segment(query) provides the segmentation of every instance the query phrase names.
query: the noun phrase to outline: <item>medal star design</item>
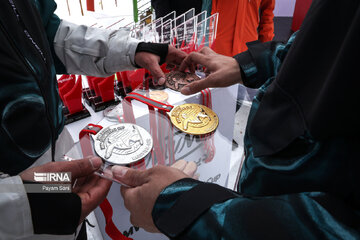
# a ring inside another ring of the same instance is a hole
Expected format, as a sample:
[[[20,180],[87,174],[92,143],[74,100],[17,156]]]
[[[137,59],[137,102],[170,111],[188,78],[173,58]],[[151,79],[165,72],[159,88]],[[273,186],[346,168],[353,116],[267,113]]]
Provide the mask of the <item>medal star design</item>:
[[[189,123],[194,124],[199,124],[203,122],[200,118],[208,118],[210,121],[210,118],[202,108],[201,111],[196,114],[188,114],[187,112],[183,113],[182,114],[182,118],[184,119],[183,124],[183,129],[185,130],[189,129],[188,128]]]
[[[105,158],[110,158],[115,148],[116,149],[122,151],[129,151],[128,154],[136,151],[142,144],[143,146],[143,140],[138,130],[135,126],[132,126],[132,129],[129,131],[124,131],[116,132],[110,136],[108,137],[107,141],[109,145],[108,146],[105,153]],[[139,143],[137,148],[136,143]]]

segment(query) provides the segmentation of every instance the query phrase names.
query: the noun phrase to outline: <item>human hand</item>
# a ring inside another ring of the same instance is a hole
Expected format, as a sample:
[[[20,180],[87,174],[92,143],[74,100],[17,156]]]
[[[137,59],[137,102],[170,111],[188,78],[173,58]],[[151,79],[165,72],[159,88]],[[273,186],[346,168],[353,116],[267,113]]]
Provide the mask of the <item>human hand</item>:
[[[102,161],[99,157],[89,157],[84,159],[70,161],[52,162],[39,166],[28,169],[22,172],[20,176],[23,180],[34,181],[34,172],[71,172],[71,180],[74,187],[72,191],[80,197],[81,201],[81,212],[80,219],[79,223],[81,223],[91,211],[93,211],[103,200],[106,196],[111,186],[112,182],[108,180],[102,178],[94,174],[93,173],[100,168]]]
[[[237,83],[242,83],[240,68],[237,62],[234,58],[221,55],[216,53],[208,47],[204,47],[198,52],[194,52],[189,54],[184,60],[180,66],[179,71],[184,71],[189,68],[193,73],[195,68],[194,65],[199,64],[203,65],[206,69],[206,72],[211,73],[205,78],[188,84],[182,88],[181,93],[185,95],[193,94],[210,87],[227,87]]]
[[[151,73],[153,77],[154,85],[160,84],[161,85],[165,83],[165,75],[164,73],[159,66],[160,58],[158,55],[152,53],[146,52],[137,52],[135,55],[135,60],[136,64],[144,68],[148,69]],[[166,63],[172,65],[176,65],[174,66],[180,65],[187,55],[186,53],[173,47],[174,46],[169,45],[168,48],[168,53],[165,60]]]
[[[124,205],[130,212],[130,222],[134,225],[143,228],[149,232],[159,232],[154,223],[151,214],[156,200],[162,190],[167,186],[180,179],[194,176],[197,168],[195,162],[187,162],[183,160],[178,160],[172,167],[160,166],[156,166],[147,170],[137,170],[115,165],[112,169],[114,177],[121,182],[133,187],[129,187],[121,186],[121,193],[124,199]]]

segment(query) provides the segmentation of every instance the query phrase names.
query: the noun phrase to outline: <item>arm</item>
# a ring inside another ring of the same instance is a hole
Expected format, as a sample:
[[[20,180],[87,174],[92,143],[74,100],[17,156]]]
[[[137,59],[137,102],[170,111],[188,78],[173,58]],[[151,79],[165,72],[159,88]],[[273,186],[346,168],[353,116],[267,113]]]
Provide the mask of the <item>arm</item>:
[[[14,176],[0,180],[0,239],[15,239],[28,237],[34,234],[61,234],[59,235],[73,234],[78,226],[81,212],[81,201],[77,194],[73,193],[27,193],[22,180],[20,176]]]
[[[355,230],[359,224],[359,220],[354,209],[348,208],[346,204],[325,193],[302,193],[274,196],[258,197],[244,196],[213,184],[204,183],[188,179],[182,179],[165,188],[157,199],[152,212],[153,220],[158,229],[172,239],[230,239],[267,239],[271,238],[280,239],[356,239],[360,234]],[[213,203],[209,202],[209,198],[213,198]]]
[[[178,240],[187,239],[222,239],[227,240],[250,239],[357,239],[359,235],[358,227],[360,223],[359,213],[344,202],[329,194],[318,192],[291,193],[277,196],[245,196],[215,184],[201,182],[193,179],[177,169],[171,167],[159,166],[143,171],[118,166],[113,168],[114,178],[132,187],[120,187],[125,206],[130,212],[130,220],[133,225],[141,227],[150,232],[162,232],[170,238]]]
[[[247,43],[248,51],[239,54],[234,56],[241,70],[243,81],[244,86],[251,88],[258,88],[264,84],[267,80],[272,78],[276,76],[292,44],[295,39],[297,33],[294,33],[290,38],[286,44],[274,41],[262,43],[258,41]]]
[[[195,65],[200,64],[206,68],[206,72],[210,74],[205,78],[191,83],[182,88],[182,93],[186,95],[193,94],[209,87],[227,87],[231,85],[239,83],[243,84],[247,87],[254,88],[258,88],[262,85],[269,79],[275,77],[285,57],[295,38],[296,34],[295,32],[286,44],[279,43],[274,41],[270,42],[262,43],[258,41],[248,43],[248,51],[238,54],[233,58],[221,55],[216,53],[209,48],[203,48],[198,52],[194,52],[184,59],[179,69],[181,71],[188,69],[194,73]]]
[[[9,177],[4,179],[0,179],[0,192],[1,190],[0,199],[0,239],[11,239],[24,238],[33,235],[33,225],[31,219],[31,214],[30,207],[25,190],[20,177],[16,176],[14,177]]]
[[[90,76],[108,76],[118,71],[129,70],[139,67],[147,68],[151,72],[153,79],[161,84],[165,81],[165,76],[160,68],[159,63],[164,62],[177,65],[188,55],[183,52],[165,44],[141,43],[137,40],[130,37],[128,30],[111,30],[92,28],[85,26],[81,26],[68,22],[60,20],[54,13],[56,6],[55,1],[45,0],[33,1],[38,10],[46,32],[57,73],[83,74]]]
[[[135,69],[135,63],[134,59],[136,49],[138,45],[138,41],[129,37],[129,31],[125,30],[121,30],[115,31],[88,27],[83,25],[80,26],[63,20],[60,24],[54,39],[54,45],[55,53],[66,67],[67,72],[74,74],[80,74],[92,76],[108,76],[118,71]]]
[[[111,186],[111,182],[99,177],[93,173],[101,166],[102,162],[100,158],[94,157],[80,160],[55,162],[49,163],[28,169],[23,172],[18,176],[6,178],[0,181],[0,239],[15,239],[27,237],[36,234],[68,235],[73,234],[89,213],[95,209],[103,200],[107,194]],[[34,172],[39,172],[43,173],[52,172],[71,172],[71,181],[72,191],[63,193],[46,192],[42,192],[41,188],[34,188],[34,184],[42,184],[38,182],[34,182]],[[76,185],[73,184],[76,179]]]
[[[273,12],[275,5],[275,0],[262,0],[260,4],[260,21],[258,30],[259,34],[259,39],[261,42],[265,42],[270,41],[273,39],[274,35],[274,24],[273,20],[274,16]]]
[[[62,21],[54,13],[57,4],[53,1],[43,0],[33,1],[38,10],[44,26],[52,53],[57,73],[61,73],[82,74],[92,76],[108,76],[124,69],[128,70],[135,69],[135,63],[134,59],[135,53],[138,43],[138,41],[129,37],[129,32],[125,30],[113,31],[104,29],[92,28],[85,26],[80,26],[66,21]]]

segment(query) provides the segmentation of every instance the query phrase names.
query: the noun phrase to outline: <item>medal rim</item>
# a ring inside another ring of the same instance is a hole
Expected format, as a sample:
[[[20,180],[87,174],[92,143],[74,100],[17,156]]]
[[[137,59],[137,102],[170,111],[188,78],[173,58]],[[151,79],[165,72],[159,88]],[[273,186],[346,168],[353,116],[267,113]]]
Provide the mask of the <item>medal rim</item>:
[[[152,90],[154,91],[150,91],[149,94],[150,99],[164,103],[169,99],[169,94],[166,92],[162,90]],[[152,98],[151,94],[153,93],[163,93],[161,94],[165,95],[165,99],[164,100],[160,100]]]
[[[113,124],[103,128],[96,134],[94,135],[92,135],[94,148],[95,153],[104,161],[109,164],[114,165],[127,165],[135,163],[148,156],[151,151],[152,151],[153,147],[153,140],[151,134],[144,128],[138,125],[131,123],[120,123],[116,124]],[[143,130],[148,136],[150,140],[151,141],[149,150],[144,156],[139,159],[134,160],[123,163],[119,163],[112,161],[110,161],[103,156],[102,155],[104,154],[99,154],[96,147],[96,142],[99,142],[99,140],[96,140],[96,136],[107,129],[112,128],[119,126],[123,126],[125,125],[129,125],[134,126],[138,128]]]
[[[213,132],[218,128],[219,122],[219,118],[218,116],[213,110],[206,106],[201,104],[193,103],[187,103],[176,106],[175,105],[169,113],[169,117],[174,127],[183,132],[186,133],[193,135],[203,135],[208,134]],[[175,122],[176,121],[175,118],[171,116],[172,113],[175,109],[186,105],[196,105],[202,108],[203,108],[211,113],[211,115],[215,115],[216,117],[215,126],[213,130],[211,131],[204,132],[200,133],[196,132],[195,133],[191,131],[186,130],[179,128]]]

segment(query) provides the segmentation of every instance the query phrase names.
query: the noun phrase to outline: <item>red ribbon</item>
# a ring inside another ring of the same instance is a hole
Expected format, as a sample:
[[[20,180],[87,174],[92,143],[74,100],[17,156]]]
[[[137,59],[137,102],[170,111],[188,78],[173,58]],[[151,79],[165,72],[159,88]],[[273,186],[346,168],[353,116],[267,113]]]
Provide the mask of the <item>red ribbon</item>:
[[[134,240],[131,238],[129,238],[123,235],[118,229],[114,223],[112,219],[113,214],[113,210],[111,205],[107,198],[106,197],[100,205],[100,208],[102,211],[105,218],[105,231],[112,240]],[[90,134],[95,134],[97,133],[93,128],[103,129],[101,128],[103,127],[99,125],[89,124],[79,133],[79,137],[82,151],[84,157],[95,154],[91,145]]]
[[[215,155],[214,137],[214,133],[210,133],[200,137],[204,139],[204,147],[205,151],[207,154],[207,158],[205,159],[205,163],[211,162],[213,159]],[[203,105],[208,106],[206,107],[212,108],[212,100],[211,93],[210,89],[207,88],[201,91],[202,97],[202,101]]]
[[[105,225],[105,230],[109,237],[113,240],[134,240],[131,238],[129,238],[123,235],[118,229],[115,225],[113,221],[112,222],[113,211],[112,207],[106,197],[100,205],[100,207],[102,211],[105,218],[106,226]]]

